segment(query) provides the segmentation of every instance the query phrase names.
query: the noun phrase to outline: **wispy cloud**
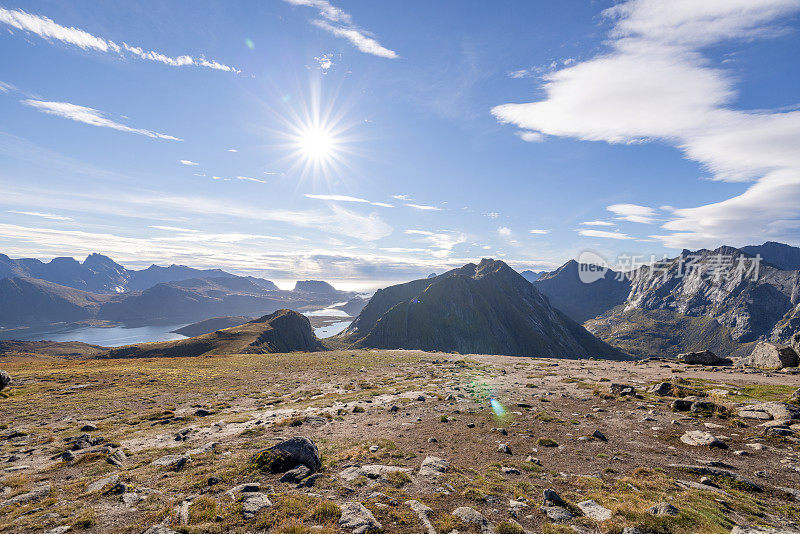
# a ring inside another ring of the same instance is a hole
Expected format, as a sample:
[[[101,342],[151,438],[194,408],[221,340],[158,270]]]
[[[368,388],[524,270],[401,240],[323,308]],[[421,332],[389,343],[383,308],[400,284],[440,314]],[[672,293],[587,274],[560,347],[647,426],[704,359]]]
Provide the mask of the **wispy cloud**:
[[[418,236],[418,239],[429,244],[435,250],[429,251],[432,255],[443,258],[448,256],[456,245],[466,242],[466,235],[460,232],[435,232],[424,230],[409,229],[405,231],[406,235]]]
[[[200,164],[199,163],[188,160],[183,159],[178,161],[183,165],[192,166],[197,166]]]
[[[236,176],[236,179],[239,180],[244,181],[248,181],[265,184],[269,182],[264,180],[251,177],[243,176]]]
[[[530,234],[539,235],[543,235],[547,234],[551,231],[547,229],[532,229],[528,231]]]
[[[52,102],[27,99],[22,101],[23,104],[30,106],[42,112],[94,126],[104,127],[126,132],[134,133],[160,139],[180,141],[183,140],[176,137],[144,129],[130,127],[107,118],[102,111],[91,108],[63,102]]]
[[[632,204],[615,204],[607,207],[608,210],[617,215],[616,219],[645,224],[651,224],[655,222],[656,210],[649,207]]]
[[[412,203],[406,203],[405,205],[408,207],[419,210],[426,211],[440,211],[443,209],[438,207],[429,205],[425,205]]]
[[[607,221],[598,220],[595,220],[591,221],[585,221],[580,223],[581,225],[594,226],[599,226],[610,227],[615,226],[615,223],[614,223]]]
[[[9,213],[11,213],[42,218],[50,220],[67,221],[71,221],[74,220],[70,217],[62,216],[55,214],[38,212],[30,211],[25,211],[9,210]]]
[[[120,45],[112,41],[96,36],[77,28],[63,26],[46,17],[28,13],[20,9],[10,10],[0,7],[0,22],[19,30],[35,34],[44,39],[50,41],[56,40],[86,50],[123,55],[127,52],[142,59],[158,62],[172,66],[196,66],[231,72],[240,72],[235,68],[204,57],[194,57],[187,55],[172,57],[158,52],[145,50],[141,48],[124,43]]]
[[[196,233],[199,231],[180,227],[171,226],[157,225],[150,225],[149,228],[165,231],[171,232],[192,233]]]
[[[350,14],[333,5],[327,0],[283,0],[291,5],[311,7],[317,9],[321,18],[312,21],[313,24],[337,37],[346,39],[362,52],[380,57],[393,59],[399,57],[396,52],[383,46],[368,32],[355,25]]]
[[[380,202],[373,202],[369,200],[353,196],[332,194],[304,194],[304,196],[308,198],[327,201],[340,202],[361,203],[370,204],[376,206],[390,208],[395,207],[391,204]]]
[[[499,227],[497,230],[498,235],[502,237],[510,237],[512,234],[512,230],[508,227]]]
[[[0,81],[0,93],[7,93],[16,90],[16,87],[12,84]]]
[[[611,143],[664,142],[681,150],[686,158],[698,162],[717,180],[757,182],[738,196],[703,206],[673,209],[663,227],[667,232],[659,238],[671,248],[745,244],[766,239],[797,242],[797,229],[800,225],[800,152],[796,147],[800,132],[800,112],[795,109],[759,110],[736,110],[737,94],[734,86],[740,75],[720,69],[704,52],[714,45],[734,40],[747,41],[780,35],[781,26],[800,10],[798,0],[733,0],[721,2],[626,0],[604,11],[604,17],[614,23],[607,49],[588,60],[575,62],[543,76],[543,98],[533,102],[495,106],[491,112],[502,122],[514,124],[525,132]],[[621,218],[638,222],[655,222],[652,214],[626,213]]]
[[[605,238],[611,239],[624,240],[633,239],[633,238],[623,233],[617,232],[613,232],[598,230],[586,229],[582,229],[578,231],[579,235],[588,237]]]

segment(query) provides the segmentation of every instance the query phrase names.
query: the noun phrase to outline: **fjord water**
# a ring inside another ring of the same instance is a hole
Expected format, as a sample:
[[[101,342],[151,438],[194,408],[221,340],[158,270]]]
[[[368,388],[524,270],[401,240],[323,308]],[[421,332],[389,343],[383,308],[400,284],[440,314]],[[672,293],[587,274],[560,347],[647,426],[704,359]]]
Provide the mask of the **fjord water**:
[[[185,339],[187,336],[171,332],[187,325],[185,323],[175,325],[155,325],[129,328],[121,326],[101,327],[85,327],[29,332],[12,331],[6,332],[0,332],[0,340],[47,341],[75,341],[108,347],[116,347],[131,344]],[[338,334],[349,325],[351,320],[335,322],[313,329],[318,338],[325,338]],[[331,310],[340,313],[340,310]],[[345,313],[342,317],[348,317]]]
[[[138,343],[162,341],[172,341],[186,338],[186,336],[170,332],[187,325],[179,324],[177,325],[157,325],[127,328],[122,326],[100,327],[85,327],[20,333],[20,331],[0,333],[0,339],[11,339],[29,341],[77,341],[101,346],[112,347]]]

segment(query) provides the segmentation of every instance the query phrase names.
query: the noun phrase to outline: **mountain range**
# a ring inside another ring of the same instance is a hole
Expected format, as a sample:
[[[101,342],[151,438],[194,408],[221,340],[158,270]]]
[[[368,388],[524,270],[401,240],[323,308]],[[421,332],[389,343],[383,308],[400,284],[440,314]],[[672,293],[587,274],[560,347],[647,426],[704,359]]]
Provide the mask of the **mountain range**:
[[[219,269],[204,270],[178,265],[163,267],[154,265],[142,270],[129,270],[101,254],[91,254],[82,263],[70,258],[56,258],[46,263],[33,259],[13,259],[0,254],[0,328],[42,327],[55,323],[73,323],[92,320],[110,321],[131,326],[186,323],[222,316],[242,316],[257,317],[284,308],[303,310],[324,307],[353,298],[355,293],[339,291],[325,281],[299,281],[293,291],[280,290],[272,281],[250,276],[238,276]]]
[[[350,326],[335,341],[354,347],[419,349],[433,351],[569,358],[595,357],[624,359],[627,355],[596,338],[581,326],[553,307],[533,285],[502,261],[485,259],[476,265],[471,263],[438,276],[392,286],[378,291]]]
[[[769,242],[763,245],[738,248],[722,246],[714,250],[685,251],[653,268],[646,266],[622,274],[609,270],[602,279],[587,285],[579,279],[577,262],[571,261],[555,271],[542,275],[534,284],[557,307],[603,340],[637,356],[670,355],[696,350],[710,349],[738,357],[749,352],[755,342],[762,339],[785,344],[800,327],[800,248]],[[756,263],[758,272],[730,277],[741,264],[750,269]]]

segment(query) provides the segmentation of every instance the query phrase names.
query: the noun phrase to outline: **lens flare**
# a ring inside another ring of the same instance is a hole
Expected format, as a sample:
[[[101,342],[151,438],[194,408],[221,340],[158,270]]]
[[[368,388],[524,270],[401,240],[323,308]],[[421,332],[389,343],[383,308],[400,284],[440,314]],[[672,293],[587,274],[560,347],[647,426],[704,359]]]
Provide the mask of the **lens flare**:
[[[493,397],[491,397],[489,401],[492,410],[497,417],[502,418],[506,415],[506,411],[500,402]]]

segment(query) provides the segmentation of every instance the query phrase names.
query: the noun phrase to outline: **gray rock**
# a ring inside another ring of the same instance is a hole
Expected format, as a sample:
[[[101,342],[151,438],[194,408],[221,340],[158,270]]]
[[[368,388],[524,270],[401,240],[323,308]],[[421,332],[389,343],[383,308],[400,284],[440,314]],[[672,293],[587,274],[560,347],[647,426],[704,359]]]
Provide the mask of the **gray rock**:
[[[781,369],[787,367],[798,367],[798,353],[790,346],[781,346],[766,342],[759,342],[748,357],[742,358],[739,362],[740,366],[764,369]]]
[[[4,370],[0,370],[0,391],[1,391],[7,387],[12,381],[12,377],[5,371]]]
[[[783,528],[778,529],[761,527],[748,527],[736,526],[731,530],[731,534],[800,534],[800,532],[796,530],[790,530]]]
[[[419,475],[428,478],[437,477],[445,473],[449,466],[449,462],[447,460],[433,456],[428,456],[423,461],[419,471]]]
[[[566,503],[555,490],[549,488],[544,490],[543,491],[543,502],[545,506],[554,506],[565,507]]]
[[[679,511],[677,508],[670,504],[665,502],[661,502],[648,509],[648,513],[658,516],[674,516],[678,515]]]
[[[416,500],[409,500],[404,503],[411,507],[411,508],[417,515],[427,534],[437,534],[437,532],[430,520],[428,516],[434,510]]]
[[[612,511],[602,506],[593,500],[588,500],[577,503],[578,508],[588,517],[597,521],[606,521],[610,519],[612,515]]]
[[[142,534],[178,534],[177,532],[163,525],[153,525]]]
[[[245,519],[249,519],[264,508],[272,507],[272,503],[266,495],[262,493],[245,493],[241,501],[242,507],[242,514]]]
[[[70,530],[71,526],[67,525],[63,525],[51,529],[46,531],[44,534],[64,534]]]
[[[636,390],[634,386],[626,384],[616,383],[612,383],[609,387],[611,394],[619,396],[636,396]]]
[[[508,444],[502,443],[498,445],[498,452],[511,455],[513,453],[512,452]]]
[[[515,468],[511,467],[502,467],[501,470],[502,473],[508,475],[520,475],[521,471]]]
[[[681,399],[675,399],[671,404],[671,409],[674,411],[689,411],[693,403],[691,400]]]
[[[496,531],[491,523],[483,515],[472,508],[468,507],[458,507],[451,514],[464,523],[478,526],[483,534],[495,534]]]
[[[607,442],[608,441],[605,435],[598,429],[597,429],[592,433],[591,437],[592,437],[601,441]]]
[[[550,520],[556,523],[565,522],[570,520],[574,518],[574,515],[568,510],[560,506],[544,506],[540,509],[542,509]]]
[[[703,475],[717,477],[732,480],[748,491],[762,492],[763,488],[745,477],[729,470],[714,467],[709,465],[705,466],[678,464],[669,464],[669,466],[678,469],[698,475]]]
[[[288,471],[280,478],[280,482],[291,483],[297,484],[298,483],[311,474],[311,470],[306,466],[301,464],[294,468]]]
[[[46,482],[38,484],[29,492],[15,496],[3,502],[1,506],[7,506],[15,504],[24,504],[43,499],[49,495],[51,490],[51,485]]]
[[[648,389],[648,393],[652,393],[661,396],[674,396],[674,387],[672,383],[668,382],[662,382],[652,386]]]
[[[321,461],[318,449],[315,443],[310,439],[306,437],[296,436],[273,446],[258,453],[255,457],[267,457],[269,461],[268,469],[274,473],[285,472],[301,464],[306,466],[313,472],[318,471],[321,467]]]
[[[359,502],[350,501],[344,503],[341,508],[341,516],[339,520],[339,526],[345,530],[349,530],[354,534],[366,534],[370,532],[378,531],[382,529],[382,525],[378,522],[370,511]]]
[[[748,418],[764,420],[789,421],[800,420],[800,407],[795,405],[781,402],[763,402],[765,403],[754,404],[745,406],[739,409],[739,415],[744,418]]]
[[[684,363],[688,364],[705,365],[728,365],[732,364],[732,360],[722,357],[720,357],[708,350],[678,354],[678,359]]]
[[[696,430],[684,432],[680,439],[683,443],[693,446],[706,446],[710,448],[720,448],[725,449],[727,448],[727,444],[718,438],[707,432]]]
[[[112,475],[112,476],[100,479],[89,484],[86,489],[87,492],[90,493],[103,490],[106,486],[113,485],[117,484],[119,480],[119,475]]]
[[[124,463],[127,458],[122,450],[117,450],[106,458],[106,461],[114,466],[121,467]]]
[[[799,356],[800,354],[800,332],[793,334],[791,341],[791,345],[792,347]]]

